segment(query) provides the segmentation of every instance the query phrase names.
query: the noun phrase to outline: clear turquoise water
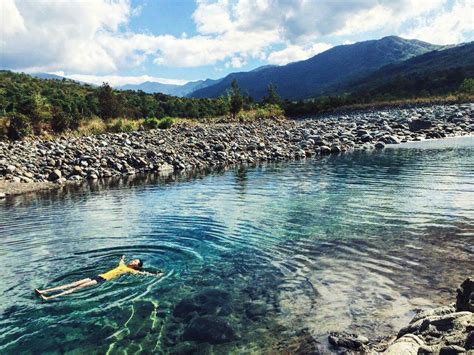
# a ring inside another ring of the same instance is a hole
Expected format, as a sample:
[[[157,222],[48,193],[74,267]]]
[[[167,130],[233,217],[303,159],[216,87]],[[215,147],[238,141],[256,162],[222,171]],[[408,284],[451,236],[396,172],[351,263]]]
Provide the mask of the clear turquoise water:
[[[163,179],[147,177],[118,181],[107,186],[96,185],[0,201],[1,272],[0,295],[0,353],[134,353],[199,351],[205,353],[277,352],[294,348],[305,331],[321,341],[321,350],[328,350],[325,339],[329,331],[342,330],[356,331],[371,337],[391,333],[408,321],[415,310],[449,300],[460,281],[474,270],[474,137],[434,141],[375,152],[363,152],[327,157],[311,161],[237,169],[203,175]],[[164,279],[127,276],[57,301],[43,302],[34,296],[33,290],[95,275],[113,267],[121,254],[144,259],[146,268],[166,270]]]

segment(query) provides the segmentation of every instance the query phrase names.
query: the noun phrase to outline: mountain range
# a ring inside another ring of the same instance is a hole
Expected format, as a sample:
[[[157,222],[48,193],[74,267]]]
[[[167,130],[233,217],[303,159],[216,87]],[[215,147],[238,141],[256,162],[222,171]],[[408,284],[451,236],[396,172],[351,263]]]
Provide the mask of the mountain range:
[[[192,81],[182,85],[166,84],[161,83],[157,82],[153,82],[149,81],[138,84],[128,84],[116,87],[117,89],[122,90],[132,90],[137,91],[139,90],[148,93],[161,93],[174,96],[183,97],[187,96],[193,92],[215,84],[220,80],[205,79],[207,80]]]
[[[417,75],[426,79],[436,72],[458,68],[472,76],[473,71],[472,58],[474,57],[473,42],[456,46],[440,46],[413,39],[406,39],[395,36],[389,36],[380,39],[333,47],[306,60],[291,63],[282,66],[266,65],[247,72],[236,72],[216,80],[211,79],[194,81],[181,85],[174,85],[148,81],[140,84],[129,84],[116,87],[116,89],[142,91],[148,93],[160,93],[181,97],[203,98],[216,97],[226,94],[235,79],[242,91],[258,101],[264,97],[270,84],[275,85],[279,95],[284,99],[295,100],[312,98],[324,95],[337,95],[343,93],[359,91],[373,92],[382,87],[386,89],[398,75]],[[63,79],[60,76],[36,72],[35,76],[46,79]],[[458,84],[457,80],[449,81],[443,84],[454,86]]]
[[[388,95],[397,96],[409,94],[418,95],[422,90],[435,94],[442,94],[457,90],[464,79],[474,77],[474,41],[456,46],[438,49],[409,59],[405,61],[384,66],[360,78],[353,80],[348,80],[338,85],[333,86],[328,89],[327,93],[333,95],[345,93],[353,93],[359,96],[373,96]]]
[[[231,82],[235,79],[242,90],[259,101],[266,93],[269,83],[275,85],[280,96],[286,99],[302,99],[318,95],[324,92],[327,88],[340,82],[356,78],[369,73],[385,65],[402,61],[439,48],[438,46],[416,40],[407,40],[399,37],[391,36],[376,40],[366,41],[348,45],[336,46],[309,59],[288,64],[283,66],[267,68],[256,72],[231,73],[216,84],[195,91],[188,96],[200,98],[205,97],[216,97],[222,95],[230,86]]]

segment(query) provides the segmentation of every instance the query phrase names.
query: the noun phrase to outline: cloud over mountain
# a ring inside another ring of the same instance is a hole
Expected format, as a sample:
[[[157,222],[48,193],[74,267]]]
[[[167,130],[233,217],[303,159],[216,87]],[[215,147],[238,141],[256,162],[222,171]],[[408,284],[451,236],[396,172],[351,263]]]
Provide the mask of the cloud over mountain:
[[[178,67],[188,68],[215,65],[225,68],[238,68],[257,60],[261,63],[285,64],[290,61],[306,59],[331,46],[354,40],[353,36],[380,31],[380,35],[400,33],[407,37],[415,37],[437,43],[459,42],[472,38],[472,16],[474,5],[471,0],[403,0],[399,1],[379,0],[350,1],[255,0],[197,0],[195,9],[190,19],[195,30],[191,35],[178,35],[131,30],[130,20],[140,17],[141,7],[134,5],[128,0],[42,1],[2,0],[0,6],[2,21],[0,28],[0,67],[8,69],[35,71],[63,71],[67,73],[96,75],[101,74],[116,74],[132,69]]]

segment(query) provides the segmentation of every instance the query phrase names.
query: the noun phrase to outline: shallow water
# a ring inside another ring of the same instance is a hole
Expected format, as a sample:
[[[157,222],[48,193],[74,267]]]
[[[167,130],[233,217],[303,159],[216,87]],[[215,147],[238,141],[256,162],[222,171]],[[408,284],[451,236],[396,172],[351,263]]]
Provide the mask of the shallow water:
[[[452,300],[456,286],[474,269],[474,137],[417,143],[375,152],[359,152],[302,162],[237,169],[203,175],[162,179],[149,176],[117,181],[106,186],[96,185],[0,201],[0,261],[2,268],[0,293],[0,353],[61,353],[180,352],[225,353],[295,351],[308,332],[321,342],[320,351],[331,351],[325,340],[328,332],[340,330],[356,331],[370,337],[391,334],[409,320],[415,310]],[[144,259],[147,268],[166,270],[165,278],[126,276],[56,301],[42,302],[34,296],[32,290],[95,275],[115,266],[121,254]]]

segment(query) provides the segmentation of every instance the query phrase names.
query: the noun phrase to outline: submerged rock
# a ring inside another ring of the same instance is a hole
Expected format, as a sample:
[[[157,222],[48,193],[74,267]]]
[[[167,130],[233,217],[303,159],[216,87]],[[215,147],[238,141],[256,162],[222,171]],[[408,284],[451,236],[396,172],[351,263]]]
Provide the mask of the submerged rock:
[[[185,329],[183,335],[183,339],[201,342],[206,342],[212,344],[220,344],[236,340],[237,336],[235,331],[229,322],[225,319],[221,317],[205,316],[200,316],[193,319],[189,325]]]
[[[354,350],[361,350],[369,341],[369,339],[361,335],[351,333],[341,332],[333,332],[328,336],[328,340],[330,344],[336,347],[343,347],[347,349]]]
[[[194,312],[200,315],[229,315],[232,309],[230,293],[222,290],[209,288],[201,291],[192,297],[181,300],[175,307],[172,314],[176,317],[185,318],[193,315]]]

